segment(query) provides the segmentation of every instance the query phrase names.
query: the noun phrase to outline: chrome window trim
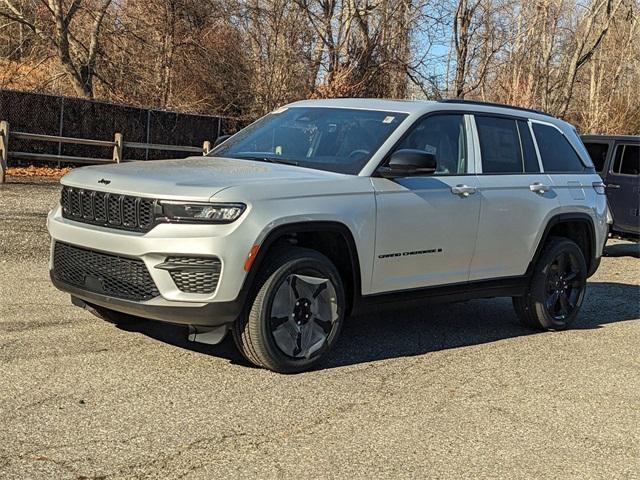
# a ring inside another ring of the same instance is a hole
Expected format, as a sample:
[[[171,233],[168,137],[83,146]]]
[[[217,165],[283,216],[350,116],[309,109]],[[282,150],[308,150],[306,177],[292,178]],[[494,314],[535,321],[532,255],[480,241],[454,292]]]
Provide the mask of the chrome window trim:
[[[480,147],[479,136],[476,121],[475,114],[469,114],[471,127],[472,131],[473,143],[474,152],[478,153],[474,156],[475,168],[475,172],[477,176],[483,174],[482,163],[482,157]]]
[[[533,124],[534,120],[530,119],[526,119],[529,127],[530,133],[532,137],[539,165],[540,173],[544,173],[545,171],[540,152],[538,145],[537,139],[533,130]],[[537,122],[547,125],[551,125],[555,127],[555,125],[549,124],[545,122]]]

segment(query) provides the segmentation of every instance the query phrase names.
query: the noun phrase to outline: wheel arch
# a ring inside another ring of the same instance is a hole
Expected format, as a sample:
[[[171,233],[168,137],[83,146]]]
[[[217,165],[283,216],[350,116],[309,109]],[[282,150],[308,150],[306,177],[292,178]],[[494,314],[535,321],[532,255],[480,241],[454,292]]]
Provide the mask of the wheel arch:
[[[345,296],[347,300],[347,313],[349,313],[361,295],[361,273],[358,253],[354,235],[346,224],[336,221],[318,220],[286,223],[271,229],[260,243],[255,258],[251,264],[244,281],[241,291],[241,296],[244,304],[251,293],[256,277],[269,253],[281,246],[291,245],[300,246],[316,250],[328,257],[334,264],[341,276],[345,290]]]
[[[566,213],[556,214],[547,221],[544,231],[539,241],[532,259],[529,264],[527,271],[527,276],[531,275],[548,239],[553,236],[561,236],[575,241],[583,252],[587,266],[587,276],[590,277],[598,267],[599,262],[596,256],[596,231],[594,222],[592,217],[585,213]]]

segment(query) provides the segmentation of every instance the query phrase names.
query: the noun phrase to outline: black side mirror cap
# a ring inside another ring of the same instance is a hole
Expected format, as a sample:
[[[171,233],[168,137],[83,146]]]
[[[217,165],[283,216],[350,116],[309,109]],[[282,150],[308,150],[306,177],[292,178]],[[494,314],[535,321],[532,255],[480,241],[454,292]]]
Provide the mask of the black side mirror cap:
[[[218,137],[217,137],[213,145],[214,149],[216,147],[232,136],[230,135],[222,135]]]
[[[437,170],[437,161],[435,155],[423,150],[411,149],[402,149],[394,152],[391,156],[386,166],[380,167],[377,172],[383,177],[390,178],[413,176],[432,175]]]

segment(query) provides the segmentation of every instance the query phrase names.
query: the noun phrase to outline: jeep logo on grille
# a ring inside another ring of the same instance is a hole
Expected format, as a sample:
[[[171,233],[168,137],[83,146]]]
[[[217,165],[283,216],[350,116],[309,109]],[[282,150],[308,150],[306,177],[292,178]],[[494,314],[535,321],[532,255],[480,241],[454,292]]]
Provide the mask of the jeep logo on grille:
[[[111,180],[108,180],[103,178],[99,180],[98,183],[101,184],[107,185],[111,183]]]

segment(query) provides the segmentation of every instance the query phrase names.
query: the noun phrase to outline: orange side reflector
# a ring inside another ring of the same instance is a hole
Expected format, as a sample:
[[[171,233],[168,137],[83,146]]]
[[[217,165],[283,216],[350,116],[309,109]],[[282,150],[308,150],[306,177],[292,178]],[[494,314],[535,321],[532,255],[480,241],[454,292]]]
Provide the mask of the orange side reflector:
[[[259,245],[254,245],[251,249],[244,264],[244,271],[247,272],[249,271],[257,255],[259,249]]]

